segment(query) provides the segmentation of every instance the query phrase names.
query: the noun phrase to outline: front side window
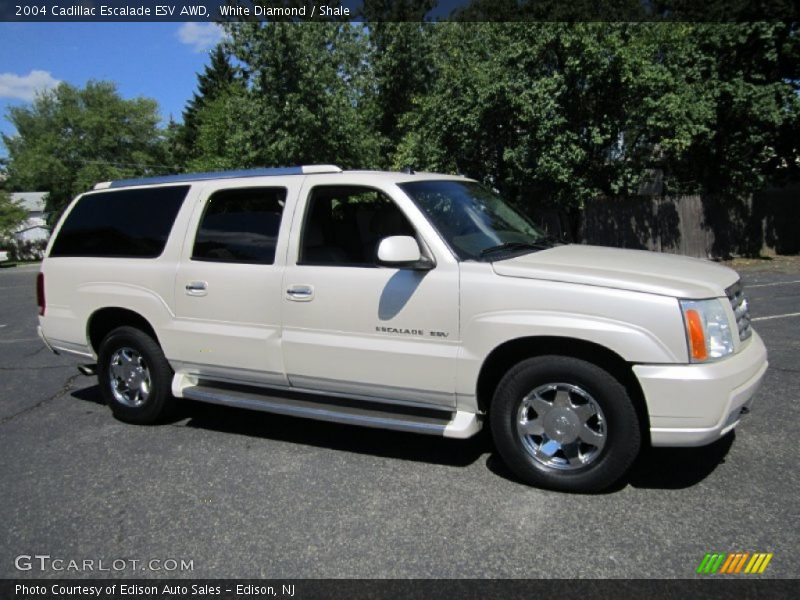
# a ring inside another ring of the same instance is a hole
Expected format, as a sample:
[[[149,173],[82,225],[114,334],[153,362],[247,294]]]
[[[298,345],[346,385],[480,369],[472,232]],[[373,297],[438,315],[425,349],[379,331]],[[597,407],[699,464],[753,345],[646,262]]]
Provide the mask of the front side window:
[[[321,186],[313,189],[309,199],[303,229],[299,264],[339,266],[375,266],[378,244],[383,238],[393,236],[415,236],[415,231],[407,218],[391,199],[378,190],[354,186]]]
[[[399,185],[426,215],[461,260],[491,260],[550,247],[547,235],[539,229],[496,194],[475,182],[447,180],[426,180]]]
[[[51,250],[50,257],[92,257],[157,258],[163,251],[177,214],[189,190],[189,185],[163,187],[115,190],[87,194],[81,198],[70,212],[60,230]]]
[[[274,262],[276,245],[287,191],[283,188],[243,188],[217,191],[209,198],[195,240],[191,260],[261,264],[270,264]]]

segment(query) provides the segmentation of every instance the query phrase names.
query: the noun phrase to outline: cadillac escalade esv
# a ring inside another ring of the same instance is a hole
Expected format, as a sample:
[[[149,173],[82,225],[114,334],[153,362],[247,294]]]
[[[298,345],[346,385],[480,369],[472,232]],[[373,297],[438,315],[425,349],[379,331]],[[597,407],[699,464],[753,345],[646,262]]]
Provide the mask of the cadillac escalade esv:
[[[97,374],[104,398],[120,420],[147,424],[162,419],[180,398],[337,422],[458,438],[473,436],[487,423],[502,460],[526,483],[569,491],[597,491],[622,478],[643,446],[696,446],[713,442],[739,424],[767,368],[766,349],[750,324],[747,304],[736,272],[708,261],[648,252],[555,243],[508,203],[472,179],[439,174],[344,171],[332,165],[179,175],[101,183],[72,201],[52,235],[37,283],[41,337],[51,349],[90,359],[83,372]]]

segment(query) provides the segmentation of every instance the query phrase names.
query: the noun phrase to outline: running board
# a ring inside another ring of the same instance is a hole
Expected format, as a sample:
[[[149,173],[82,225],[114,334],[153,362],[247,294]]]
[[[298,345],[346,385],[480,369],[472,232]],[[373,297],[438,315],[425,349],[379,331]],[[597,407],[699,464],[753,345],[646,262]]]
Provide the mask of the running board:
[[[200,381],[198,385],[182,387],[181,394],[184,398],[208,403],[338,423],[456,438],[469,438],[480,430],[481,424],[476,414],[459,411],[420,409],[395,405],[383,405],[379,403],[319,397],[289,391],[284,395],[268,390],[247,386],[238,386]]]

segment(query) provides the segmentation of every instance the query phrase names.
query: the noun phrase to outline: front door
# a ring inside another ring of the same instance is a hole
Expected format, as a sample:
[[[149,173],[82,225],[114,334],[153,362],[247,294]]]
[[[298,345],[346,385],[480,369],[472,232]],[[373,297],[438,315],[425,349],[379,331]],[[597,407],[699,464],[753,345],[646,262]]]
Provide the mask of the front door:
[[[306,202],[301,202],[295,215],[301,226],[293,228],[283,287],[283,355],[290,383],[296,387],[420,405],[455,406],[455,369],[459,335],[458,266],[454,261],[441,261],[430,271],[376,267],[378,241],[392,235],[419,235],[396,203],[384,192],[363,186],[317,185],[308,191]]]

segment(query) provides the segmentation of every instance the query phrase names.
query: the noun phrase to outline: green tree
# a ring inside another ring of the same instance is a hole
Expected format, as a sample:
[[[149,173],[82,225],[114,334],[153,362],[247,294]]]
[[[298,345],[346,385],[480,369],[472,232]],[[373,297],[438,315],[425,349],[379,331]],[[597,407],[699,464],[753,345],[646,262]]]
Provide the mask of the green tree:
[[[219,168],[333,161],[346,167],[403,166],[467,174],[493,185],[528,209],[543,201],[569,208],[573,214],[598,195],[635,195],[653,172],[662,173],[665,193],[747,193],[774,179],[797,176],[800,165],[800,47],[796,26],[779,22],[731,24],[679,22],[481,23],[419,23],[433,4],[431,0],[367,1],[363,10],[368,26],[339,22],[315,23],[276,22],[228,24],[227,52],[239,75],[219,86],[217,92],[193,103],[196,154],[189,164],[193,168]],[[512,14],[530,15],[554,3],[506,2],[499,5]],[[644,7],[634,0],[621,0],[613,9],[634,19]],[[475,15],[493,4],[478,1],[468,8]],[[591,2],[567,9],[589,10]],[[213,69],[229,73],[222,62]]]
[[[340,22],[302,23],[273,22],[269,23],[237,23],[229,26],[231,55],[242,65],[246,88],[248,120],[235,123],[229,135],[241,143],[242,166],[298,164],[332,162],[348,167],[372,167],[378,164],[378,140],[374,132],[375,113],[367,56],[367,36],[360,25]]]
[[[656,96],[647,88],[658,87],[659,73],[642,73],[650,63],[647,55],[658,50],[636,42],[636,26],[600,24],[450,23],[437,26],[435,41],[434,83],[429,94],[416,98],[416,110],[410,112],[404,122],[405,135],[395,163],[468,174],[488,182],[514,197],[544,196],[575,207],[599,193],[617,193],[636,185],[635,172],[652,146],[641,100]]]
[[[27,211],[18,203],[13,201],[9,193],[0,189],[0,240],[6,239],[19,229],[19,226],[27,219]]]
[[[399,125],[404,117],[413,107],[413,99],[427,93],[431,79],[431,53],[430,34],[433,24],[422,20],[438,3],[434,0],[375,0],[364,4],[363,14],[368,22],[370,47],[369,62],[372,68],[377,134],[381,137],[380,160],[382,167],[389,167],[402,135]]]
[[[401,22],[381,22],[370,25],[370,38],[373,45],[372,60],[376,90],[375,99],[377,115],[377,132],[381,137],[381,158],[382,166],[388,166],[403,134],[399,126],[405,115],[412,110],[414,97],[426,95],[431,79],[431,66],[429,41],[431,24],[427,23]]]
[[[428,92],[414,97],[414,108],[402,118],[403,137],[394,163],[469,174],[492,184],[528,206],[545,197],[564,206],[578,207],[600,194],[634,194],[650,169],[662,169],[668,191],[713,191],[721,186],[745,192],[763,184],[779,168],[797,164],[796,126],[798,113],[796,31],[784,24],[709,25],[685,23],[448,23],[437,26],[433,38],[433,82]]]
[[[204,102],[202,109],[198,111],[195,119],[196,135],[193,157],[188,160],[186,167],[190,171],[222,170],[256,166],[263,163],[257,149],[259,145],[249,124],[256,123],[259,117],[257,105],[253,103],[251,95],[242,83],[237,83],[220,92],[212,99]]]
[[[229,94],[231,86],[237,84],[237,76],[235,68],[231,65],[224,47],[221,43],[210,53],[210,62],[198,76],[198,88],[189,101],[183,113],[183,123],[178,129],[178,134],[175,139],[177,143],[174,150],[177,160],[183,164],[200,156],[203,152],[196,147],[200,123],[204,120],[203,112],[208,105],[213,103],[218,97]]]
[[[693,84],[691,90],[696,103],[706,107],[702,124],[688,144],[677,152],[665,152],[664,161],[674,191],[734,195],[747,194],[762,187],[771,180],[797,176],[800,165],[800,43],[795,24],[776,23],[696,24],[691,27],[693,45],[675,65],[692,73]]]
[[[143,98],[124,100],[112,82],[89,82],[83,89],[64,83],[53,90],[39,95],[30,106],[12,107],[7,115],[16,130],[16,135],[3,135],[3,141],[9,153],[8,189],[48,191],[47,209],[54,220],[72,197],[88,189],[98,181],[159,173],[172,169],[164,166],[163,142],[158,127],[159,118],[157,102]]]

